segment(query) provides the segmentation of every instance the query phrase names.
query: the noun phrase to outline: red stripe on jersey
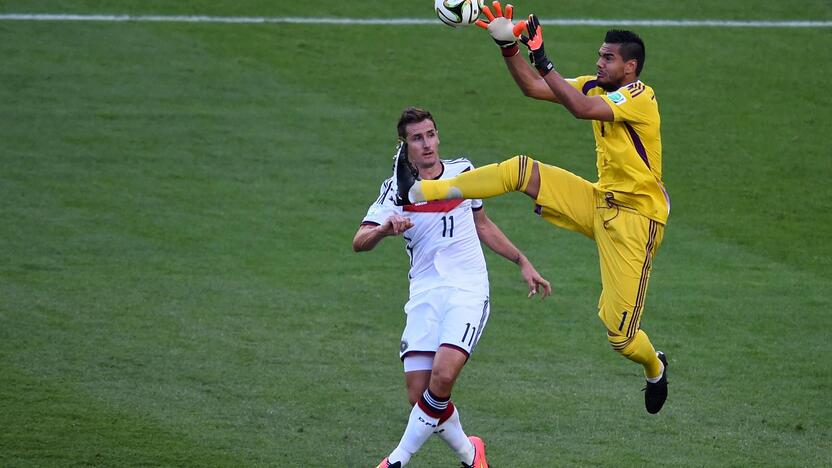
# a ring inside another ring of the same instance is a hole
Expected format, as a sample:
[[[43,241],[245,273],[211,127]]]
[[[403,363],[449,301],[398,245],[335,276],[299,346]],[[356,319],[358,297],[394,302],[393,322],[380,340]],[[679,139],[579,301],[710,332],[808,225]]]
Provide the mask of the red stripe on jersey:
[[[405,205],[403,208],[404,211],[413,212],[450,212],[464,201],[460,199],[455,199],[453,200],[439,200],[413,205]]]

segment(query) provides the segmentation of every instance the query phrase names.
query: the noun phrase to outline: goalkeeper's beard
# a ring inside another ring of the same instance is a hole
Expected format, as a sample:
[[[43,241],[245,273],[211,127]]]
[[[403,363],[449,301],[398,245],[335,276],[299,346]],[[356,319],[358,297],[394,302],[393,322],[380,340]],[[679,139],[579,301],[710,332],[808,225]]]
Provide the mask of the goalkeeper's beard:
[[[608,92],[612,92],[617,90],[621,87],[619,84],[615,84],[611,83],[598,81],[597,84],[603,89]]]

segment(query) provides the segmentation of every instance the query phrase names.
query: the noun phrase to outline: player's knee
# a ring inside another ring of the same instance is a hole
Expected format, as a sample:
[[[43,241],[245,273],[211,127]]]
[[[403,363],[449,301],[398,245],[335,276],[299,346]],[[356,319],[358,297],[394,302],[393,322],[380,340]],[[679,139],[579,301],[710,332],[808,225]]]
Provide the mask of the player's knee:
[[[412,372],[406,375],[406,388],[408,400],[410,402],[411,406],[416,404],[419,400],[424,392],[428,387],[430,380],[430,369],[425,372]]]
[[[430,382],[430,389],[439,396],[445,396],[450,394],[457,376],[456,370],[449,368],[435,367],[432,372]]]
[[[534,160],[524,155],[519,155],[499,163],[501,173],[501,177],[506,191],[525,191],[531,177]]]

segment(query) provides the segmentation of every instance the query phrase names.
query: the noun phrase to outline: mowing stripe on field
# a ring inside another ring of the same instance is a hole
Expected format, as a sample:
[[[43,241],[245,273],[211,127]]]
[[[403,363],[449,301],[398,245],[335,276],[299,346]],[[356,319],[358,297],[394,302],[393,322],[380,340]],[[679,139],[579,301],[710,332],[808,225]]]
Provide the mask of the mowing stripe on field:
[[[36,14],[21,13],[17,14],[0,14],[0,21],[78,21],[101,22],[151,22],[196,23],[261,24],[325,24],[348,25],[440,25],[439,20],[423,18],[348,18],[314,17],[239,17],[176,15],[122,15],[100,14]],[[832,21],[784,20],[785,21],[729,20],[608,19],[576,18],[574,19],[551,19],[540,21],[545,25],[576,26],[646,26],[669,27],[740,27],[763,28],[832,28]]]

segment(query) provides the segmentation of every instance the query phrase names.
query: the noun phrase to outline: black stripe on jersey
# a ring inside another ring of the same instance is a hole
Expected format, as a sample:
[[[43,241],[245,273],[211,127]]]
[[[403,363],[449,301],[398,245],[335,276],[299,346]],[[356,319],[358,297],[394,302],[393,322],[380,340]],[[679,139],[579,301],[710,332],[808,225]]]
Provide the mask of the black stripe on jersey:
[[[585,83],[582,88],[582,94],[587,95],[589,91],[596,87],[597,87],[597,79],[595,80],[590,80]]]
[[[414,262],[414,246],[412,243],[413,239],[403,235],[403,237],[406,242],[406,251],[408,255],[409,259],[410,266],[412,269]],[[408,276],[409,281],[412,277],[409,271]]]
[[[650,165],[647,153],[645,148],[638,134],[634,128],[628,122],[624,122],[625,127],[627,130],[633,142],[634,147],[640,157],[646,165],[648,169],[650,169]]]
[[[484,301],[482,313],[476,334],[476,336],[473,341],[471,348],[472,352],[477,345],[485,323],[488,317],[489,313],[489,304],[490,298],[486,298],[486,300]]]
[[[455,165],[463,163],[471,166],[472,164],[467,159],[463,158],[458,158],[454,160],[441,160],[442,166],[442,171],[438,175],[433,178],[433,180],[438,180],[442,178],[445,172],[447,166],[451,165]],[[471,167],[469,167],[462,171],[463,172],[471,169]]]
[[[441,169],[442,169],[438,175],[433,178],[433,180],[437,180],[441,179],[444,174],[447,165],[444,161],[439,165],[441,165]]]
[[[527,156],[521,155],[520,158],[518,183],[514,191],[519,191],[522,186],[528,160]]]
[[[440,179],[444,173],[446,167],[460,165],[460,164],[468,166],[457,174],[458,175],[462,173],[470,170],[473,168],[473,164],[465,157],[461,157],[453,160],[442,160],[443,164],[443,173],[434,179]]]
[[[375,203],[378,204],[382,204],[385,199],[387,195],[390,191],[392,187],[392,177],[388,179],[383,183],[383,191],[379,197],[377,199]]]
[[[610,341],[612,348],[617,351],[620,351],[627,347],[633,340],[633,338],[627,338],[626,340],[619,342],[614,342]]]

